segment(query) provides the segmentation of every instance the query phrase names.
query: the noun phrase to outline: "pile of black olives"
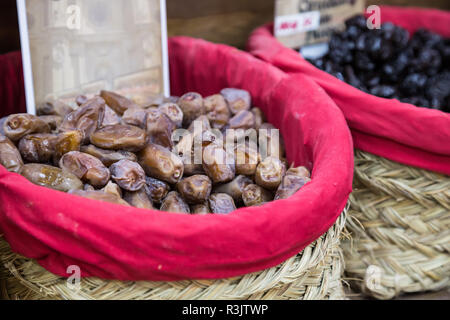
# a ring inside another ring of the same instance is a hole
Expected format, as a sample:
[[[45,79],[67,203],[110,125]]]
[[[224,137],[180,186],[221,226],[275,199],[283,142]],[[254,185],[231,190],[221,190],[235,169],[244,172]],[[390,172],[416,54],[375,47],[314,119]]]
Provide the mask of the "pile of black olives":
[[[0,119],[0,163],[9,171],[19,173],[33,183],[42,186],[88,198],[140,208],[182,213],[202,214],[213,213],[229,213],[242,206],[259,206],[269,201],[288,198],[310,181],[310,172],[304,167],[290,168],[285,158],[284,145],[281,139],[274,139],[272,133],[277,130],[270,123],[266,123],[261,109],[252,106],[250,93],[242,89],[226,88],[220,94],[204,97],[193,91],[179,97],[153,100],[146,97],[135,97],[131,99],[113,92],[103,91],[89,99],[82,95],[68,104],[59,100],[48,102],[39,107],[37,116],[29,114],[16,114]],[[249,131],[254,132],[257,139],[246,139]],[[266,152],[262,155],[259,146],[263,140]],[[194,159],[200,150],[200,161]]]
[[[395,99],[421,107],[437,109],[450,113],[450,40],[425,29],[419,29],[411,37],[407,30],[388,22],[382,24],[380,29],[368,29],[364,16],[356,16],[346,21],[346,30],[333,35],[329,43],[329,52],[323,57],[310,61],[315,66],[361,90],[379,97]]]

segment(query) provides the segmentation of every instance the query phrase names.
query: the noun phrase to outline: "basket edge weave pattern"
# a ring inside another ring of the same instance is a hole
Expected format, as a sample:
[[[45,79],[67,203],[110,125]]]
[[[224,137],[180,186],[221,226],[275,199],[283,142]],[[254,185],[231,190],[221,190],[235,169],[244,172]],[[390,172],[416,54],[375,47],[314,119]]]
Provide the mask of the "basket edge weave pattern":
[[[342,281],[342,277],[344,269],[342,251],[340,247],[340,240],[345,223],[347,209],[345,209],[336,222],[326,233],[298,254],[275,267],[258,272],[228,279],[210,280],[187,280],[174,282],[128,281],[106,280],[95,278],[85,278],[81,279],[79,290],[71,290],[67,284],[67,280],[48,272],[36,262],[13,252],[4,238],[0,238],[0,258],[2,266],[6,269],[0,275],[0,284],[4,287],[0,294],[1,299],[64,299],[75,300],[96,299],[103,300],[112,299],[116,300],[143,299],[201,299],[248,299],[252,300],[267,299],[303,299],[308,300],[331,299],[336,300],[345,299]]]
[[[346,228],[352,239],[343,241],[346,277],[356,287],[365,294],[378,299],[391,299],[403,293],[434,291],[450,287],[450,177],[424,170],[400,164],[372,154],[357,150],[355,156],[354,190],[350,197],[350,207]]]

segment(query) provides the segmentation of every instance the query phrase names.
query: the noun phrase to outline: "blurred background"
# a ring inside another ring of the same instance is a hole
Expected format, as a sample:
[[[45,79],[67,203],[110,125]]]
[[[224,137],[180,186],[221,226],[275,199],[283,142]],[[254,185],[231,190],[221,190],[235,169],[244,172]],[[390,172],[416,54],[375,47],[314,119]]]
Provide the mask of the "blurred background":
[[[247,39],[253,29],[273,19],[274,11],[274,0],[167,0],[168,31],[169,36],[182,35],[203,38],[210,41],[232,45],[243,49]],[[20,44],[16,8],[16,0],[0,0],[0,54],[20,49]],[[450,0],[368,0],[365,5],[377,4],[426,7],[450,10]]]

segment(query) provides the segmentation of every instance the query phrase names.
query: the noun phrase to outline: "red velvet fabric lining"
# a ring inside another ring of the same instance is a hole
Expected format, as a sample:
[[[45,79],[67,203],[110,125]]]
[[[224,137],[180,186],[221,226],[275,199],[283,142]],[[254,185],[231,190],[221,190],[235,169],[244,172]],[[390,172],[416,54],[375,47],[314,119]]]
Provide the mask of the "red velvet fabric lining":
[[[169,40],[171,84],[173,93],[178,95],[193,89],[205,95],[219,92],[223,87],[239,87],[250,91],[256,105],[262,108],[271,122],[279,128],[285,137],[289,160],[298,165],[305,165],[312,169],[312,181],[289,199],[272,202],[260,207],[242,208],[228,215],[187,215],[132,208],[78,197],[34,185],[21,176],[8,172],[0,165],[0,228],[13,250],[27,257],[36,259],[46,269],[60,276],[69,276],[66,272],[68,265],[79,265],[83,277],[95,276],[108,279],[129,280],[156,280],[171,281],[185,279],[213,279],[237,276],[275,266],[296,254],[329,229],[345,207],[351,189],[353,170],[353,153],[351,136],[341,112],[318,85],[301,75],[291,77],[246,53],[230,47],[190,38],[180,37]]]

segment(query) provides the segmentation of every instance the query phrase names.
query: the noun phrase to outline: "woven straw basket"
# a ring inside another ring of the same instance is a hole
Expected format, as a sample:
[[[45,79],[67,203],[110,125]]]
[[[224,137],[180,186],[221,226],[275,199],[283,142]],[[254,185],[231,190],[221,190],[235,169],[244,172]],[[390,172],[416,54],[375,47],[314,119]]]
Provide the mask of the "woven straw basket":
[[[219,280],[190,280],[175,282],[124,282],[113,280],[104,280],[96,278],[82,278],[79,292],[70,290],[65,279],[55,275],[45,270],[34,261],[11,252],[9,245],[4,239],[0,237],[0,258],[5,270],[0,272],[1,299],[113,299],[117,300],[126,299],[252,299],[306,299],[310,300],[329,299],[345,299],[341,279],[343,268],[342,252],[340,248],[340,239],[346,218],[345,210],[335,224],[321,237],[306,248],[300,253],[276,267],[239,277]]]
[[[352,239],[343,242],[345,262],[345,272],[352,284],[368,295],[380,299],[390,299],[402,293],[420,292],[432,290],[438,290],[450,287],[450,177],[400,164],[365,152],[355,151],[355,170],[353,192],[350,198],[350,208],[346,226]]]

